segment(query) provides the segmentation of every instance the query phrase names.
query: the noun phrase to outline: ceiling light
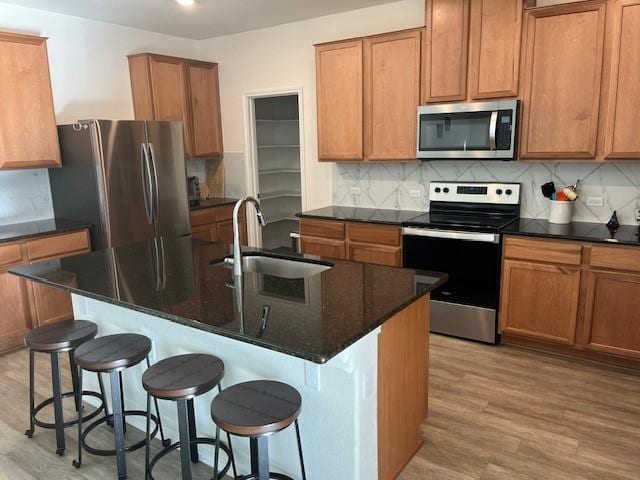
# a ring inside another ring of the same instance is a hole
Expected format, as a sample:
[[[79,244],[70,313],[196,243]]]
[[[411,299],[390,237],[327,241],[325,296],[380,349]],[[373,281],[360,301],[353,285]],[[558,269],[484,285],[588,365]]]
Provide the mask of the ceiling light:
[[[176,0],[179,5],[186,7],[190,7],[194,5],[195,4],[195,0]]]

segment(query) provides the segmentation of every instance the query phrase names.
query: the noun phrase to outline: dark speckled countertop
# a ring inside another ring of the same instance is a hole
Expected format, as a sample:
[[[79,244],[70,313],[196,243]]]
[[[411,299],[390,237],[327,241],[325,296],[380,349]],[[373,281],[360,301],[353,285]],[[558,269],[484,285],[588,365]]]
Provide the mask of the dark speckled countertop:
[[[303,218],[312,218],[332,220],[351,221],[382,224],[399,225],[425,213],[420,211],[413,211],[354,207],[338,206],[329,206],[299,213],[296,216]]]
[[[502,230],[502,233],[508,235],[519,235],[571,240],[593,242],[598,242],[640,246],[638,235],[638,226],[624,225],[618,228],[612,236],[605,224],[585,222],[573,222],[569,224],[552,224],[545,220],[521,218],[521,219],[509,225]]]
[[[0,226],[0,244],[45,235],[49,235],[71,231],[90,227],[91,225],[87,223],[55,218],[23,223],[4,225]]]
[[[203,242],[185,237],[177,239],[163,239],[162,246],[152,241],[98,251],[83,255],[11,269],[18,275],[82,295],[146,313],[198,329],[218,334],[319,363],[324,363],[379,326],[392,316],[446,281],[447,275],[433,272],[418,272],[414,270],[308,257],[307,261],[332,265],[328,270],[302,279],[289,279],[249,272],[244,273],[242,308],[237,307],[238,289],[230,286],[233,274],[229,268],[218,264],[231,250],[228,244]],[[164,258],[166,278],[163,288],[157,289],[155,258]],[[264,305],[271,306],[267,329],[261,330],[261,312]],[[245,254],[262,254],[274,256],[276,254],[250,249]],[[154,249],[164,250],[159,256]]]
[[[206,199],[202,199],[196,204],[191,204],[190,207],[191,211],[196,210],[209,208],[222,206],[232,204],[234,204],[239,200],[234,198],[218,197],[213,197]]]

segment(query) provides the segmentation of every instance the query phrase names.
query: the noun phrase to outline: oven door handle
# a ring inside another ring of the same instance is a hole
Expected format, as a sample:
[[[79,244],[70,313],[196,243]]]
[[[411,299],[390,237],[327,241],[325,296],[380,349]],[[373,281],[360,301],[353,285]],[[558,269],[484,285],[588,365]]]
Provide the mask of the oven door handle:
[[[487,233],[469,232],[420,228],[404,227],[402,231],[403,236],[418,236],[434,238],[439,238],[492,243],[499,243],[499,234]]]

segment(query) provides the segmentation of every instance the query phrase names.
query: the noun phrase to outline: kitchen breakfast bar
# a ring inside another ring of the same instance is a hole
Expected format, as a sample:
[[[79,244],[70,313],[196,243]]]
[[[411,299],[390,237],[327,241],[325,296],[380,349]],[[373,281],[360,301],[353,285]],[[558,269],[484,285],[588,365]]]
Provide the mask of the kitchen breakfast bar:
[[[420,426],[427,414],[429,311],[429,293],[447,280],[444,274],[305,256],[283,255],[247,248],[244,252],[245,259],[255,257],[260,268],[246,268],[241,285],[235,285],[232,270],[223,263],[231,250],[227,244],[203,242],[186,237],[143,242],[13,269],[11,273],[72,292],[74,318],[96,322],[99,336],[121,333],[138,333],[152,339],[151,364],[176,354],[211,353],[224,361],[223,389],[247,380],[279,380],[297,389],[302,397],[300,429],[308,479],[393,479],[419,448],[421,441]],[[270,470],[301,478],[295,433],[287,429],[269,439]],[[146,410],[146,393],[140,382],[144,369],[141,363],[123,373],[126,409]],[[215,426],[209,413],[214,392],[195,398],[196,424],[199,436],[215,436]],[[178,438],[177,417],[172,402],[160,402],[160,412],[167,436]],[[239,473],[250,470],[249,442],[239,437],[232,442]],[[200,460],[213,465],[213,448],[200,447]],[[268,266],[294,260],[297,269],[285,271]],[[85,374],[85,389],[97,390],[96,375]],[[144,417],[126,417],[127,422],[144,431]]]

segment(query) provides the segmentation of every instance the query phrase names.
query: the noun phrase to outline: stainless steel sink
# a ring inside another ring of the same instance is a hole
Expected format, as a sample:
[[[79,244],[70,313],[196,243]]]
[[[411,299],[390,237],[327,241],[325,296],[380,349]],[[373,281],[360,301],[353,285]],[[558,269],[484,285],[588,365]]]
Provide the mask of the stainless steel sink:
[[[243,272],[250,272],[283,278],[290,279],[304,278],[319,274],[331,268],[331,264],[314,263],[302,260],[287,259],[261,255],[246,255],[242,257],[242,268]]]

